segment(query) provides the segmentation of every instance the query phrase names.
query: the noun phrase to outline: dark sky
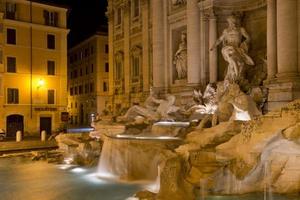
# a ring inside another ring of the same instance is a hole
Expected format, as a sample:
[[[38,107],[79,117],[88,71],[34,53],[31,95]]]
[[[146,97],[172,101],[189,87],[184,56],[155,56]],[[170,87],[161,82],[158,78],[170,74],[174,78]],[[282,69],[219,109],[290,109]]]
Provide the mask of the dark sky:
[[[107,20],[105,14],[107,4],[107,0],[43,0],[51,3],[55,3],[61,5],[65,5],[70,7],[68,22],[68,27],[71,31],[68,39],[69,47],[74,45],[83,40],[97,31],[107,24]]]

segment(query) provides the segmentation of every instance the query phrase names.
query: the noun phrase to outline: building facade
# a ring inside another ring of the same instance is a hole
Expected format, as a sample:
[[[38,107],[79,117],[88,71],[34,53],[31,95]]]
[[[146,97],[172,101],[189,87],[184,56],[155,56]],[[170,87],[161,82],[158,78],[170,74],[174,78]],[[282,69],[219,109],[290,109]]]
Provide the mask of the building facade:
[[[150,1],[118,1],[108,0],[108,7],[109,33],[109,44],[110,48],[109,55],[109,64],[112,66],[109,74],[109,84],[110,88],[109,92],[110,98],[109,104],[107,108],[110,111],[120,112],[123,108],[127,108],[132,105],[141,102],[148,95],[152,79],[152,49],[152,30]]]
[[[66,112],[67,104],[67,39],[68,29],[66,28],[67,8],[44,4],[37,1],[17,0],[3,0],[0,4],[0,88],[0,128],[6,130],[8,137],[14,137],[18,130],[22,131],[25,136],[30,135],[38,135],[42,130],[46,130],[48,134],[62,126],[62,115]]]
[[[223,80],[227,69],[227,63],[223,58],[220,47],[210,51],[210,49],[227,26],[227,18],[231,15],[238,16],[241,21],[240,25],[246,29],[251,38],[249,54],[255,63],[255,67],[248,69],[259,73],[248,73],[248,82],[260,79],[258,85],[268,89],[268,97],[267,110],[271,110],[300,97],[300,81],[299,76],[300,68],[299,43],[300,39],[299,24],[300,2],[296,0],[283,1],[279,0],[108,0],[108,8],[110,56],[109,62],[111,66],[110,79],[110,92],[112,105],[116,108],[129,106],[142,101],[143,94],[147,94],[149,87],[153,86],[155,90],[175,94],[177,98],[177,104],[185,104],[190,98],[194,89],[203,89],[207,84]],[[135,55],[139,55],[140,61],[135,60]]]
[[[109,91],[109,70],[108,54],[109,50],[107,33],[99,32],[69,50],[68,57],[68,109],[70,116],[70,123],[75,126],[89,125],[91,121],[92,116],[102,113],[108,103],[109,99],[108,95]]]

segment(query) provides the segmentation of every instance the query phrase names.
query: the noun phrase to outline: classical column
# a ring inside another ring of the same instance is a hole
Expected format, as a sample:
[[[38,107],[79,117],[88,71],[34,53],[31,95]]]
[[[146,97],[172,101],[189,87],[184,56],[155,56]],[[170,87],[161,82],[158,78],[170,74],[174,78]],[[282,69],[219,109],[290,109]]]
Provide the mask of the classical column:
[[[130,91],[130,15],[129,8],[130,10],[129,4],[130,3],[126,1],[124,2],[123,3],[123,22],[124,40],[124,61],[123,65],[124,69],[124,76],[125,94],[128,95],[129,95]]]
[[[108,1],[108,10],[106,14],[108,18],[108,32],[109,52],[109,90],[109,94],[110,96],[114,95],[114,75],[115,71],[114,58],[114,20],[114,13],[112,1]]]
[[[267,67],[268,79],[273,79],[275,76],[277,72],[277,37],[276,10],[276,0],[268,0],[267,3]]]
[[[292,77],[298,75],[298,33],[297,29],[298,25],[297,18],[297,0],[277,0],[277,37],[278,53],[277,51],[278,57],[278,72],[277,77]]]
[[[142,29],[143,35],[142,33],[143,40],[142,38],[143,43],[143,47],[142,51],[143,51],[142,57],[143,61],[142,67],[143,79],[143,91],[149,91],[150,87],[150,71],[149,66],[150,68],[149,61],[150,56],[149,53],[150,50],[149,45],[149,1],[145,0],[144,0],[142,1],[141,2],[141,6],[142,14],[141,12],[142,20],[142,25],[143,23]]]
[[[211,51],[209,51],[209,79],[210,83],[212,83],[217,82],[218,78],[217,53],[217,48],[215,48]],[[217,20],[213,10],[212,10],[210,14],[209,21],[209,48],[211,48],[215,43],[217,39]]]
[[[207,21],[206,17],[204,13],[204,10],[200,9],[200,43],[201,47],[200,62],[201,60],[200,69],[200,81],[202,85],[206,85],[206,63],[207,65],[206,58],[206,52],[207,48],[206,37],[206,27]]]
[[[188,84],[192,85],[196,85],[200,83],[200,73],[201,75],[200,66],[200,34],[199,36],[200,30],[200,12],[198,8],[198,0],[191,0],[187,1],[187,50],[188,54],[187,61],[188,67],[187,76]]]
[[[164,23],[163,4],[163,0],[153,0],[152,5],[152,19],[153,27],[152,25],[153,37],[153,84],[154,88],[164,88],[165,84],[165,77],[164,56],[165,58],[164,51]]]

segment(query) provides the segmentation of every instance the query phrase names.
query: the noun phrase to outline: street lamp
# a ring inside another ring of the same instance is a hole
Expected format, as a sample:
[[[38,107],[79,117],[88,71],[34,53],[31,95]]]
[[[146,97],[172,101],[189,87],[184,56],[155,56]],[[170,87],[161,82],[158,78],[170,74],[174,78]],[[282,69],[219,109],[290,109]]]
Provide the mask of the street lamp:
[[[43,79],[39,79],[38,83],[37,84],[37,89],[38,89],[44,86],[45,85],[45,81]]]

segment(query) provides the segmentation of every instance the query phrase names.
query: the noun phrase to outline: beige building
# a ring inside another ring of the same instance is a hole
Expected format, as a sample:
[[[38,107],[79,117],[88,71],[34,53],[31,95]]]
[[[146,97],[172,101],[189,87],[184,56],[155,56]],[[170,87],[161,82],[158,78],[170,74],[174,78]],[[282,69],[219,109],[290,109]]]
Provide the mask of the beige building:
[[[109,64],[112,66],[109,75],[109,84],[110,88],[109,93],[111,97],[110,100],[110,105],[106,108],[109,110],[113,110],[118,112],[125,108],[142,101],[148,95],[152,79],[152,43],[151,12],[150,1],[131,1],[130,5],[128,1],[118,1],[108,0],[108,7],[109,33],[109,44],[110,48],[109,57]]]
[[[102,113],[102,112],[109,100],[108,96],[109,90],[109,70],[108,54],[109,50],[107,33],[99,32],[84,41],[69,50],[68,57],[68,111],[70,115],[70,123],[75,126],[89,125],[91,121],[92,116]]]
[[[67,8],[44,4],[37,1],[17,0],[2,0],[0,4],[0,107],[0,128],[6,130],[8,137],[14,137],[17,130],[23,131],[24,135],[39,135],[41,130],[46,130],[48,134],[61,126],[63,122],[61,118],[66,111],[67,103],[67,35],[69,31],[66,27],[66,20]]]
[[[266,109],[271,110],[285,103],[300,97],[300,80],[299,75],[300,69],[299,54],[299,23],[300,3],[296,0],[195,0],[108,0],[109,37],[110,51],[109,61],[111,66],[110,77],[110,87],[111,103],[114,108],[124,108],[141,101],[149,89],[150,85],[159,91],[175,94],[178,100],[177,104],[185,104],[192,94],[194,88],[203,88],[210,82],[223,81],[228,65],[223,58],[220,48],[209,50],[227,25],[227,17],[233,14],[239,16],[242,25],[247,31],[251,38],[249,53],[255,64],[249,71],[262,72],[254,74],[248,73],[248,81],[252,83],[258,79],[257,86],[268,88],[268,103]]]

